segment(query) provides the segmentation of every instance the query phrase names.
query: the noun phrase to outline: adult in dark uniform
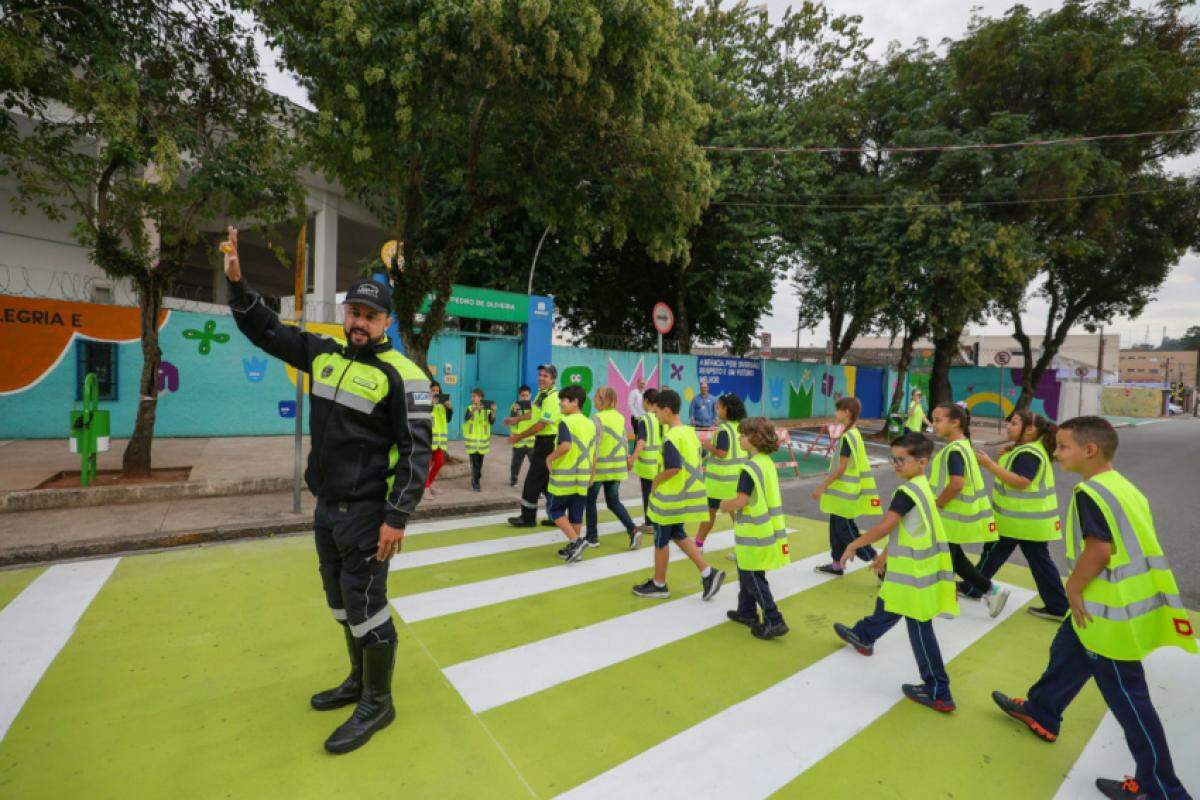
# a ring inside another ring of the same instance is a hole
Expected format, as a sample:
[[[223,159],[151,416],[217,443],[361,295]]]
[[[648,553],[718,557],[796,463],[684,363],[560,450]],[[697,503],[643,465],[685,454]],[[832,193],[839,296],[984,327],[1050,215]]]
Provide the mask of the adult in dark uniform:
[[[407,521],[421,498],[431,453],[431,384],[423,371],[393,348],[385,333],[391,321],[391,301],[387,287],[366,278],[355,282],[345,296],[345,343],[284,325],[242,278],[237,249],[237,229],[230,227],[228,240],[222,244],[230,290],[230,305],[237,326],[256,346],[311,376],[309,429],[312,443],[304,480],[317,499],[314,528],[320,575],[330,611],[343,630],[350,661],[350,674],[338,687],[312,695],[311,706],[322,711],[357,704],[352,716],[324,742],[329,753],[344,753],[359,747],[396,717],[390,691],[397,638],[387,598],[388,559],[400,550]]]
[[[557,369],[552,363],[538,366],[538,393],[535,397],[530,411],[516,418],[515,422],[532,421],[532,425],[519,433],[510,434],[508,440],[512,445],[527,437],[534,437],[534,446],[522,491],[520,516],[508,519],[509,524],[518,527],[534,527],[536,523],[538,497],[546,493],[549,479],[549,472],[546,462],[547,458],[554,449],[561,412],[558,393],[555,387]]]

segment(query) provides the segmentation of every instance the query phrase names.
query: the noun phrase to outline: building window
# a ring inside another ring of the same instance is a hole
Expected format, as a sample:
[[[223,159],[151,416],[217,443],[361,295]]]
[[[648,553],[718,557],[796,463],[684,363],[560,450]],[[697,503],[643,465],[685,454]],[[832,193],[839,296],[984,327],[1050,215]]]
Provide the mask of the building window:
[[[76,341],[77,361],[76,399],[81,402],[83,382],[88,373],[95,372],[98,382],[98,399],[102,401],[118,401],[118,347],[117,343],[80,340]]]

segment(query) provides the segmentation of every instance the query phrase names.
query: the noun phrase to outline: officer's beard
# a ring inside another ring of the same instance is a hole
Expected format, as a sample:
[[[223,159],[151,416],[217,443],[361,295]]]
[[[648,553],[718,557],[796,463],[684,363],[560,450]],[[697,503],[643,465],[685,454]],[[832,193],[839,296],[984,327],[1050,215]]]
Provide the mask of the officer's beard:
[[[353,327],[346,330],[346,339],[348,349],[353,352],[362,352],[369,351],[374,344],[370,332],[363,328],[359,327]]]

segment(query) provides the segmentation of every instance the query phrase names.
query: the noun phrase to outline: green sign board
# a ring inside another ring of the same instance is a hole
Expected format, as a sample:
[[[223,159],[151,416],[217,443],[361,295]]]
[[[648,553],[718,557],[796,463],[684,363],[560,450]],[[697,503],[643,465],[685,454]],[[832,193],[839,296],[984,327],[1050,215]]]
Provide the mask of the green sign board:
[[[452,285],[452,292],[447,305],[446,314],[454,317],[481,319],[505,322],[528,323],[529,301],[528,295],[460,285]],[[431,299],[427,298],[421,309],[422,313],[428,313]]]

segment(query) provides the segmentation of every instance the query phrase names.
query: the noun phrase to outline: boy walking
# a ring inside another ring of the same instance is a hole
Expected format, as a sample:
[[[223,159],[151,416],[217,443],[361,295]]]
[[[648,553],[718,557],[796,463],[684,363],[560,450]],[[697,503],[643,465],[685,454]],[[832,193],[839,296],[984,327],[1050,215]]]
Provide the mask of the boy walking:
[[[684,529],[685,522],[703,522],[708,519],[707,496],[703,483],[701,445],[694,429],[683,424],[679,416],[681,400],[677,392],[667,389],[659,392],[653,402],[658,423],[666,428],[661,451],[661,470],[653,479],[648,503],[649,515],[654,527],[654,576],[633,588],[634,595],[647,598],[668,598],[669,594],[666,578],[669,556],[668,548],[672,540],[687,555],[700,572],[703,586],[702,599],[708,601],[717,594],[724,580],[725,573],[708,565]]]
[[[843,570],[858,549],[890,536],[886,549],[874,559],[874,571],[883,577],[874,612],[851,628],[835,622],[834,633],[864,656],[872,655],[875,642],[904,618],[922,683],[902,685],[901,690],[908,699],[945,714],[956,709],[932,623],[934,616],[959,613],[949,548],[940,517],[935,510],[935,498],[925,473],[934,446],[923,434],[908,432],[893,442],[891,461],[896,474],[905,481],[894,492],[885,519],[846,545],[839,565]]]
[[[470,460],[472,490],[480,493],[483,461],[485,456],[489,451],[492,429],[495,419],[494,404],[485,404],[482,388],[474,388],[471,393],[471,404],[464,413],[463,433],[466,451]]]
[[[831,562],[814,568],[817,572],[837,576],[843,575],[842,558],[845,545],[860,535],[855,519],[859,515],[877,515],[881,514],[879,496],[869,463],[861,433],[856,427],[861,410],[861,403],[856,397],[843,397],[836,402],[835,420],[844,427],[827,478],[813,490],[812,499],[819,500],[820,512],[829,514],[829,537]],[[868,544],[858,556],[865,561],[871,561],[877,554]]]
[[[1148,500],[1130,481],[1113,468],[1112,460],[1118,445],[1117,432],[1102,417],[1084,416],[1065,421],[1057,431],[1056,457],[1063,469],[1080,474],[1084,480],[1075,487],[1067,516],[1066,551],[1072,571],[1065,588],[1071,612],[1051,644],[1049,665],[1024,700],[993,691],[995,704],[1046,742],[1056,742],[1064,711],[1090,678],[1095,680],[1102,696],[1123,730],[1136,765],[1135,775],[1123,781],[1098,777],[1096,787],[1108,798],[1190,798],[1174,771],[1163,728],[1150,696],[1141,660],[1159,647],[1176,646],[1195,654],[1198,650],[1195,635],[1180,597],[1177,584],[1157,538]]]
[[[529,414],[532,408],[531,397],[531,388],[527,385],[522,385],[518,391],[518,399],[510,406],[509,415],[504,421],[505,425],[509,426],[511,434],[516,435],[520,434],[533,425],[532,419],[524,419],[525,415]],[[522,463],[530,458],[534,442],[533,438],[519,438],[512,446],[512,455],[510,465],[510,487],[515,488],[518,482]]]
[[[635,448],[629,459],[628,467],[639,477],[643,503],[643,515],[645,523],[642,527],[643,532],[651,531],[653,527],[649,512],[649,498],[652,481],[661,469],[662,427],[657,418],[655,402],[659,391],[652,388],[645,390],[642,396],[642,406],[645,412],[634,422]]]
[[[773,598],[766,576],[767,571],[781,568],[790,563],[778,476],[770,455],[780,447],[774,427],[766,418],[758,417],[742,421],[739,427],[740,448],[749,455],[740,469],[734,497],[721,501],[719,510],[735,515],[735,549],[739,579],[738,609],[726,613],[731,620],[748,625],[756,638],[767,640],[786,634],[789,630]]]
[[[548,491],[549,495],[548,516],[566,536],[568,544],[558,552],[569,564],[578,561],[587,545],[580,532],[584,514],[588,490],[593,478],[594,468],[593,460],[596,430],[592,421],[579,412],[587,394],[581,386],[571,385],[559,392],[561,416],[557,428],[556,447],[546,459],[549,473]]]

